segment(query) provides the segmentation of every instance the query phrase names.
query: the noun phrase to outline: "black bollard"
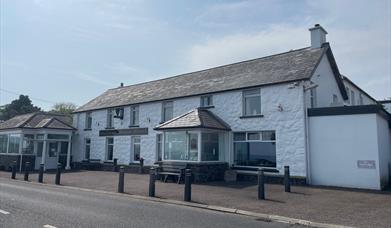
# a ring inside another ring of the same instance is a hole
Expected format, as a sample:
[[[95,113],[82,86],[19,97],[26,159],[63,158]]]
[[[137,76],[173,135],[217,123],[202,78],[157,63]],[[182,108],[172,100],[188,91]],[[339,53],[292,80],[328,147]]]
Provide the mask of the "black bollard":
[[[38,181],[39,183],[43,183],[43,179],[44,169],[44,164],[40,164],[39,172]]]
[[[14,161],[12,167],[12,173],[11,177],[12,179],[16,179],[16,173],[17,167],[17,163],[18,162]]]
[[[289,166],[284,166],[284,178],[285,192],[291,192],[291,186],[290,173]]]
[[[139,173],[142,174],[143,174],[144,160],[143,158],[140,158],[140,162]]]
[[[191,183],[192,179],[191,181],[192,176],[191,169],[186,169],[185,172],[185,184],[184,197],[184,201],[190,202],[191,200]]]
[[[119,171],[119,175],[118,188],[118,192],[120,193],[124,193],[124,167],[122,166],[120,166]]]
[[[264,172],[261,168],[258,172],[258,199],[261,200],[261,199],[264,200],[265,198],[265,188],[264,184],[265,180]]]
[[[24,180],[24,181],[28,181],[29,177],[30,166],[30,162],[26,162],[25,165]]]
[[[118,160],[119,159],[115,158],[113,160],[113,172],[118,172],[118,167],[117,169],[118,162],[117,164]]]
[[[60,163],[58,163],[56,173],[55,179],[55,183],[56,185],[60,185],[60,181],[61,175],[62,164]]]
[[[156,172],[154,167],[151,167],[150,172],[149,190],[149,196],[151,197],[155,197],[155,186],[156,176]]]

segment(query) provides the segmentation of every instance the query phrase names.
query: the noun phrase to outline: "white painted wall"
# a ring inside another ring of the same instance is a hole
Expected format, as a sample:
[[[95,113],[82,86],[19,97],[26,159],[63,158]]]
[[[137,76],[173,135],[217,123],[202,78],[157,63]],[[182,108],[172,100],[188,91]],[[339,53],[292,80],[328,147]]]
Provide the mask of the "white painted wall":
[[[276,130],[277,152],[277,168],[282,172],[284,165],[291,165],[291,174],[297,176],[306,176],[304,119],[303,90],[301,85],[293,88],[289,88],[288,84],[280,84],[271,86],[261,87],[261,93],[262,113],[265,117],[257,118],[243,119],[239,118],[242,114],[242,91],[240,90],[213,94],[213,103],[215,108],[209,109],[230,125],[233,131],[251,131]],[[106,110],[98,110],[92,112],[93,124],[91,131],[84,131],[85,121],[85,113],[75,114],[78,131],[74,138],[74,151],[75,161],[81,161],[84,156],[84,139],[87,137],[91,138],[91,158],[105,160],[105,137],[99,137],[99,131],[106,127]],[[139,111],[140,127],[148,127],[150,134],[141,136],[141,155],[145,160],[145,164],[149,165],[156,161],[156,132],[152,129],[157,126],[161,120],[161,102],[152,102],[139,105]],[[126,164],[132,161],[130,160],[131,153],[130,136],[116,136],[114,139],[114,157],[118,158],[120,163]],[[178,116],[200,106],[200,96],[193,97],[174,99],[174,116]],[[116,119],[114,123],[115,128],[127,128],[130,121],[130,108],[125,106],[124,120],[120,121]],[[232,134],[230,134],[227,144],[229,149],[226,153],[226,157],[227,161],[232,161]],[[278,104],[284,108],[282,112],[278,111]]]
[[[381,187],[383,187],[388,183],[389,183],[391,160],[391,144],[390,146],[391,141],[390,130],[388,126],[388,123],[382,116],[378,115],[376,116],[377,126],[377,137],[378,141],[379,161],[379,167],[380,177]]]
[[[378,129],[378,120],[377,114],[362,114],[358,115],[319,116],[309,118],[310,142],[311,184],[373,189],[381,189],[379,172],[385,164],[379,164],[379,148],[382,155],[387,149],[388,144],[382,140],[380,148],[378,138],[379,131],[384,131],[384,123],[380,123],[381,130]],[[373,169],[358,168],[357,160],[374,160],[377,166]]]
[[[321,60],[311,79],[311,81],[317,85],[316,92],[317,102],[317,107],[343,106],[343,99],[341,93],[339,89],[329,62],[327,56],[328,55],[324,55]],[[310,107],[309,92],[307,90],[306,95],[307,107]],[[333,101],[333,94],[337,95],[338,103],[334,104]]]
[[[360,105],[360,95],[362,96],[363,100],[363,105],[377,104],[376,103],[376,102],[366,95],[359,90],[356,86],[352,84],[348,81],[347,80],[343,80],[345,87],[349,89],[347,90],[349,99],[345,101],[345,105],[349,106],[354,104],[356,105]],[[353,99],[351,91],[355,92],[354,93],[354,101],[353,103]]]

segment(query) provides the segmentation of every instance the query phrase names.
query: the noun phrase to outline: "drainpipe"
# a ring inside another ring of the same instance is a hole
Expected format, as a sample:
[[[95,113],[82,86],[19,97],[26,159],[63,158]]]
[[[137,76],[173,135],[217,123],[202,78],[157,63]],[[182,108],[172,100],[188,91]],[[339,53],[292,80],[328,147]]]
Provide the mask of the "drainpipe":
[[[308,118],[307,111],[306,94],[305,81],[303,81],[303,98],[304,116],[305,134],[305,147],[306,153],[305,151],[306,157],[306,174],[307,182],[310,183],[311,183],[311,177],[310,160],[309,141],[309,122]]]

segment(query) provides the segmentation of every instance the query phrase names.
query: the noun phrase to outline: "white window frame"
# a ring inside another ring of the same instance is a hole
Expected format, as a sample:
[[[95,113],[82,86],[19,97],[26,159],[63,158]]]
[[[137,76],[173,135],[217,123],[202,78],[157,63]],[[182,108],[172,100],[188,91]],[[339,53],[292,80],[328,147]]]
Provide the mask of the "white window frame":
[[[277,146],[276,147],[276,167],[269,167],[251,166],[246,166],[236,165],[235,162],[235,158],[234,143],[237,142],[271,142],[277,144],[277,134],[275,130],[264,130],[260,131],[241,131],[233,132],[232,139],[233,158],[232,159],[233,165],[236,167],[255,168],[269,168],[273,169],[278,167],[277,162]],[[264,140],[262,134],[263,132],[267,132],[269,131],[273,131],[275,135],[275,139],[273,140]],[[259,133],[260,139],[258,140],[249,140],[248,138],[248,134],[251,133]],[[236,133],[244,133],[245,135],[245,140],[235,140],[234,135]]]
[[[242,115],[245,116],[255,116],[262,115],[261,94],[261,90],[260,88],[257,88],[253,89],[247,89],[242,91]],[[259,97],[259,100],[260,112],[256,114],[247,114],[246,111],[246,98],[250,98],[251,97]],[[258,93],[256,94],[246,95],[246,93],[251,92],[252,92],[255,91]]]
[[[161,122],[165,122],[173,118],[174,116],[174,102],[172,101],[166,101],[162,102],[162,109],[161,118]],[[167,107],[171,107],[172,111],[172,117],[168,119],[167,118],[165,115],[166,113],[165,111]]]
[[[130,127],[139,126],[139,105],[133,105],[131,106],[130,107]]]
[[[164,142],[163,135],[165,134],[161,133],[157,133],[159,134],[156,134],[156,156],[155,161],[161,161],[163,160],[163,152]],[[161,159],[159,160],[159,143],[160,145],[161,155]],[[159,140],[160,137],[160,142]]]
[[[200,97],[200,107],[212,107],[213,105],[213,95],[204,95]],[[208,104],[205,104],[204,102],[205,98]]]
[[[111,109],[111,108],[107,110],[107,115],[106,128],[114,128],[114,109]]]
[[[139,162],[141,158],[141,136],[137,135],[133,135],[135,136],[131,136],[131,158],[130,160],[134,162]],[[139,145],[140,151],[140,155],[139,153],[140,159],[138,160],[135,159],[135,149],[134,145]],[[136,143],[135,140],[137,138],[139,138],[139,142]]]
[[[353,90],[351,90],[351,103],[352,105],[356,105],[355,96],[355,94]]]
[[[86,112],[85,125],[85,129],[91,129],[92,127],[92,112]]]
[[[114,137],[106,137],[106,141],[105,160],[107,161],[113,161],[114,157]],[[111,145],[113,149],[112,154],[112,159],[110,160],[108,158],[108,154],[109,150],[108,149],[110,145]],[[109,143],[109,139],[112,139],[113,140],[112,144]]]

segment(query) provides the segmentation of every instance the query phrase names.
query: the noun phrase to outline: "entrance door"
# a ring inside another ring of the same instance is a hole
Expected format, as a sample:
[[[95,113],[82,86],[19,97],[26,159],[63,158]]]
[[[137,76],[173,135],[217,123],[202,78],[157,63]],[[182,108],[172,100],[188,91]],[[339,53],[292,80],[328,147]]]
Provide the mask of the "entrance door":
[[[48,150],[46,156],[46,169],[55,169],[57,166],[59,153],[60,151],[60,143],[58,142],[48,142]]]
[[[44,142],[42,141],[37,141],[36,147],[36,149],[37,147],[36,152],[35,169],[39,169],[40,165],[42,162],[42,158],[43,146]]]

